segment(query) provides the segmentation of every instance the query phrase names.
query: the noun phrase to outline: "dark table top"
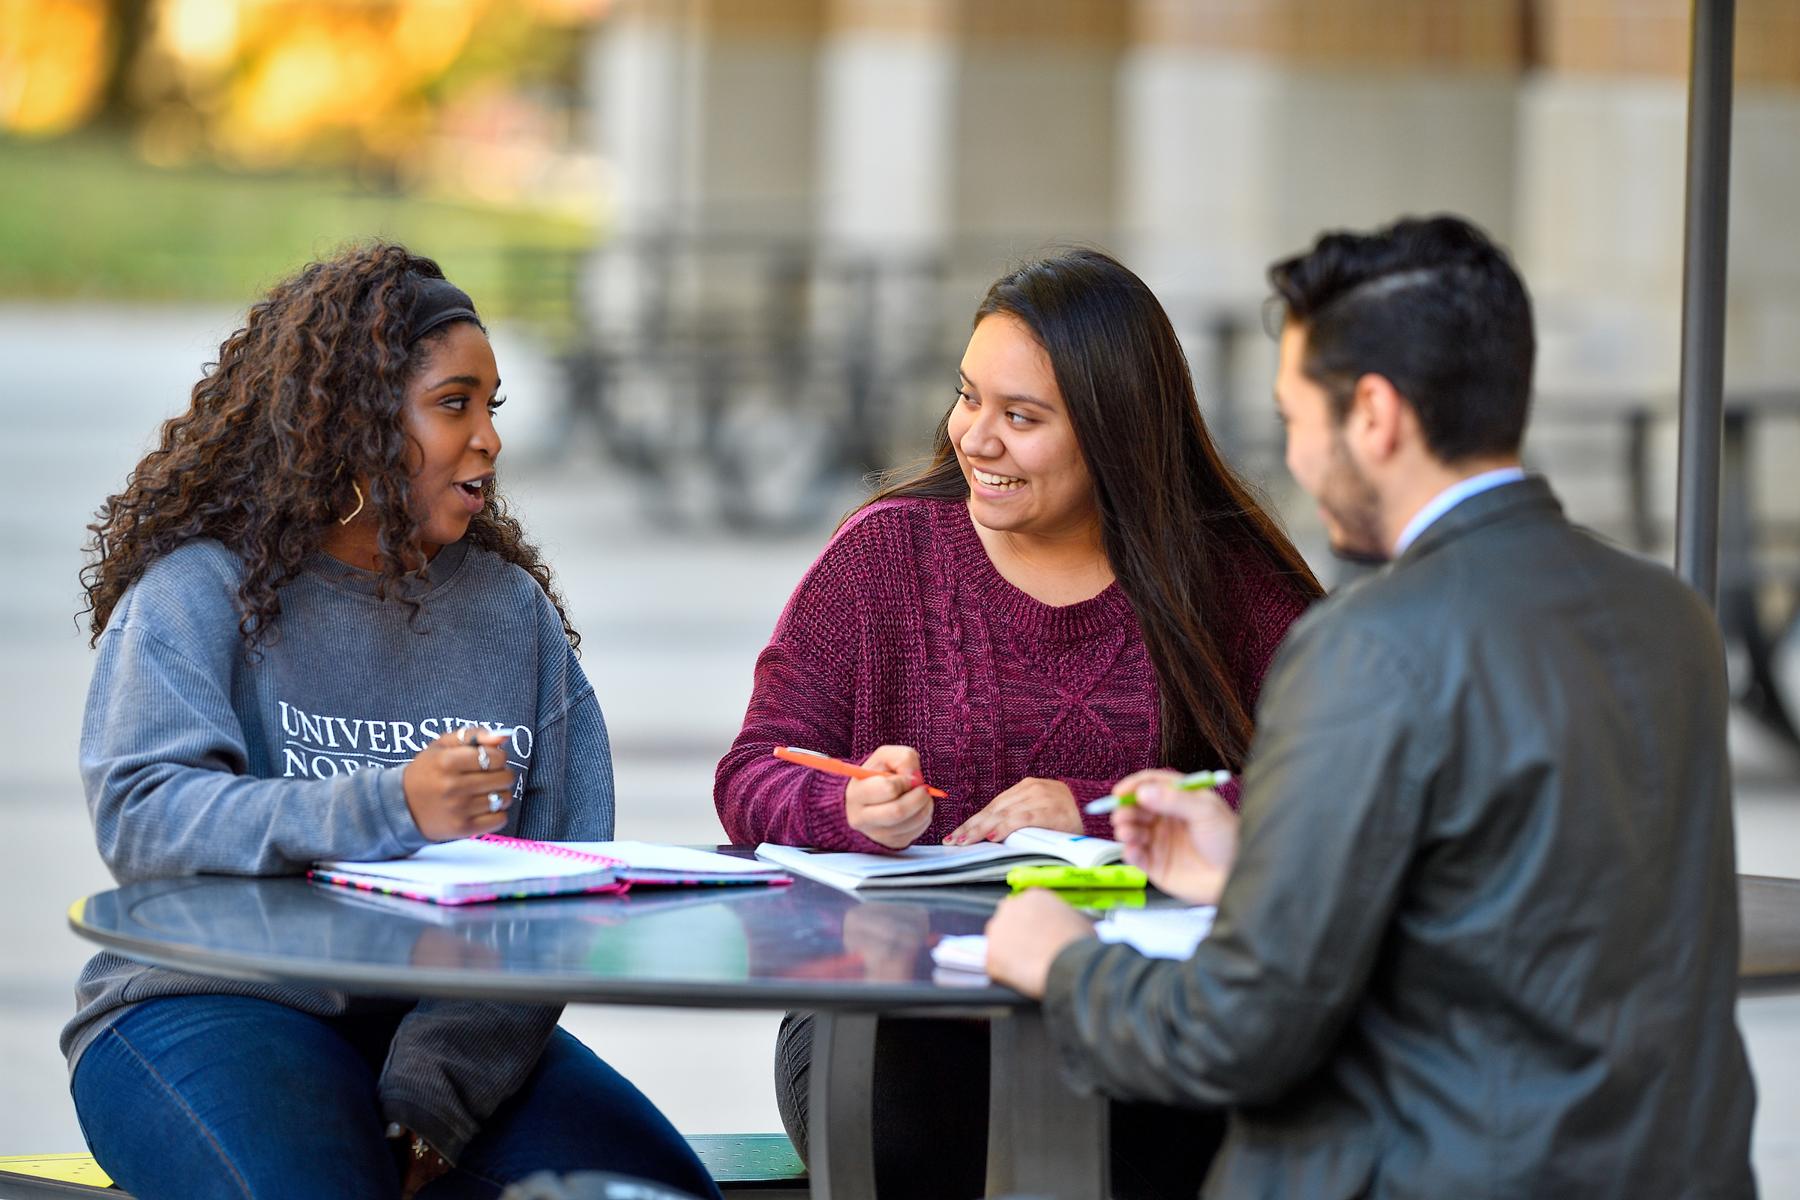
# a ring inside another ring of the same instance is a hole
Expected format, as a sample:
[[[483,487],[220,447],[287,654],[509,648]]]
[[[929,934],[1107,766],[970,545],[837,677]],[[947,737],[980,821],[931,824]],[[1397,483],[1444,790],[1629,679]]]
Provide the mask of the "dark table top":
[[[1031,1002],[982,978],[934,971],[929,946],[943,935],[980,933],[1005,888],[923,888],[859,898],[801,878],[786,886],[635,889],[627,896],[584,896],[443,907],[288,878],[198,876],[133,883],[75,903],[69,921],[79,935],[136,959],[178,969],[249,980],[297,982],[365,994],[442,995],[522,1001],[627,1003],[734,1008],[822,1008],[869,1011],[1014,1008]]]
[[[1005,889],[930,887],[852,896],[799,877],[790,886],[644,889],[623,897],[568,897],[445,908],[286,878],[198,876],[131,884],[78,901],[70,910],[71,925],[84,937],[134,958],[178,969],[251,980],[297,982],[362,993],[745,1008],[823,1008],[867,1011],[1013,1008],[1030,1003],[1013,991],[932,967],[929,946],[943,935],[979,933]],[[1741,978],[1747,993],[1800,990],[1800,880],[1741,875]]]

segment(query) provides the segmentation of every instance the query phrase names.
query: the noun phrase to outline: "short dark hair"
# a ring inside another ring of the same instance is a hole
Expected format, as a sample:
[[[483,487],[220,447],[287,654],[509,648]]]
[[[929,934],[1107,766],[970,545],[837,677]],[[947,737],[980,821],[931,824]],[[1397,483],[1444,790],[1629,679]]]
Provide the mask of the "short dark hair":
[[[1370,372],[1386,377],[1415,410],[1430,452],[1450,464],[1478,456],[1516,453],[1522,443],[1529,407],[1535,347],[1531,306],[1524,284],[1504,251],[1474,224],[1452,215],[1405,219],[1370,234],[1336,231],[1322,235],[1309,251],[1274,263],[1267,274],[1276,295],[1270,309],[1306,329],[1305,374],[1326,389],[1340,422],[1347,412],[1357,379]]]

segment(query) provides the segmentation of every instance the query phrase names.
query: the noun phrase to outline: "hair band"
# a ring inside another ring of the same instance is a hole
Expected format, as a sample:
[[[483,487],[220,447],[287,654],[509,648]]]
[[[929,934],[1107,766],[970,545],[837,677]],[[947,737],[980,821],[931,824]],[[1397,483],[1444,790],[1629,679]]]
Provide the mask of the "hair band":
[[[406,343],[410,346],[431,332],[454,321],[465,320],[481,324],[471,297],[445,279],[414,274],[415,288],[413,302],[408,312],[406,323]]]

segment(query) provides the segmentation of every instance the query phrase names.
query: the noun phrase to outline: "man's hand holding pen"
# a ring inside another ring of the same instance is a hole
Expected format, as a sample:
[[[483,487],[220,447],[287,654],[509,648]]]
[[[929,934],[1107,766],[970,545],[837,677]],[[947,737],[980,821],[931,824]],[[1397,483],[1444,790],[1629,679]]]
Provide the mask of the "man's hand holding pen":
[[[1212,789],[1185,791],[1176,786],[1184,777],[1170,771],[1151,770],[1137,773],[1114,784],[1113,795],[1135,794],[1135,803],[1118,807],[1111,813],[1115,836],[1124,846],[1124,861],[1144,870],[1155,887],[1194,904],[1216,904],[1235,859],[1240,818]]]
[[[1115,836],[1125,845],[1124,861],[1140,868],[1159,889],[1194,904],[1216,904],[1232,867],[1238,843],[1239,817],[1210,787],[1182,787],[1197,777],[1153,769],[1134,774],[1114,784],[1113,796],[1133,798],[1111,810]],[[1042,998],[1053,960],[1071,943],[1093,934],[1092,924],[1052,892],[1033,889],[1003,900],[987,926],[987,975],[1029,996]]]

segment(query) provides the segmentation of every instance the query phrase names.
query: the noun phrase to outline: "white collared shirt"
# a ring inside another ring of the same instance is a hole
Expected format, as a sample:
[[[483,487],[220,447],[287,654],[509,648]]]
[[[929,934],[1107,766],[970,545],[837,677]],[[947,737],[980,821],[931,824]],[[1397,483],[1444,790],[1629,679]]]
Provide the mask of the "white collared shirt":
[[[1396,560],[1437,520],[1463,501],[1488,490],[1525,479],[1525,471],[1520,467],[1505,467],[1492,470],[1463,479],[1441,491],[1410,520],[1398,538],[1392,556]]]

